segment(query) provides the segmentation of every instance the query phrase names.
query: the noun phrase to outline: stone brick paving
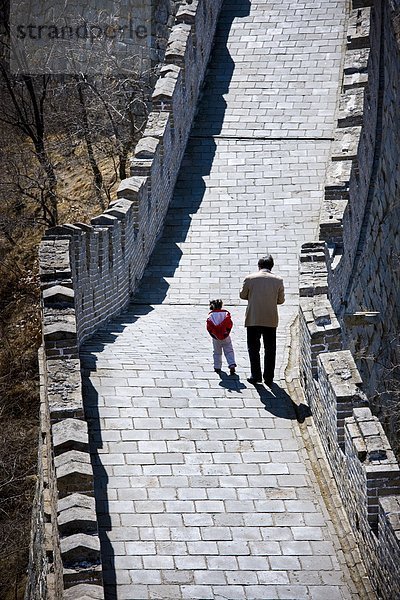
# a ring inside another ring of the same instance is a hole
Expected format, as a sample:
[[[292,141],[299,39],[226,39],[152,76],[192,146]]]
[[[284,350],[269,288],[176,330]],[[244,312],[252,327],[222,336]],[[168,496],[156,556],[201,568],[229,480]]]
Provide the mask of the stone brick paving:
[[[285,390],[283,371],[287,361],[289,325],[297,310],[297,263],[300,244],[314,237],[321,199],[324,173],[332,134],[340,65],[346,1],[264,1],[226,0],[221,18],[215,51],[198,117],[191,137],[164,232],[131,309],[99,332],[83,349],[85,400],[90,425],[107,599],[187,599],[246,600],[291,599],[332,600],[359,597],[347,569],[331,521],[309,467],[296,420],[297,408]],[[272,390],[247,384],[248,364],[243,323],[244,303],[237,300],[242,277],[256,268],[257,258],[268,251],[276,257],[276,271],[284,276],[289,298],[279,313],[277,382]],[[234,317],[233,340],[237,356],[238,376],[213,373],[210,340],[205,330],[208,299],[215,296],[224,298]]]

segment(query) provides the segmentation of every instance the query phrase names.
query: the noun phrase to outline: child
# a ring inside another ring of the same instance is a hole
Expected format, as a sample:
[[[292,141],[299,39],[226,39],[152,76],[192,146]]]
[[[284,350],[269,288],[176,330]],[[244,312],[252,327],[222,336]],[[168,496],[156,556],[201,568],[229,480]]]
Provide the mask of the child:
[[[210,311],[206,322],[207,330],[213,339],[213,348],[214,368],[215,372],[220,373],[222,365],[222,351],[223,349],[231,375],[235,374],[235,368],[236,366],[234,352],[231,339],[229,334],[233,326],[232,320],[229,311],[222,309],[223,303],[221,299],[210,300]]]

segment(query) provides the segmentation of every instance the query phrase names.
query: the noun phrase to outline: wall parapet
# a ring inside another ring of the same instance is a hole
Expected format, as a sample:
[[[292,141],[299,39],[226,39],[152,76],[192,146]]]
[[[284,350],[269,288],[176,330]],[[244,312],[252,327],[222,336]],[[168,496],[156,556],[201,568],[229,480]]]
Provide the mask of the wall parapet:
[[[41,600],[91,598],[104,599],[101,569],[100,544],[94,503],[93,474],[90,458],[88,433],[82,396],[79,350],[81,344],[108,320],[125,308],[137,287],[163,226],[195,114],[198,98],[212,46],[222,0],[189,0],[180,3],[165,51],[165,57],[152,96],[152,107],[143,136],[137,145],[131,163],[131,176],[120,183],[116,198],[102,214],[85,223],[65,224],[47,230],[40,246],[39,257],[42,295],[43,344],[40,351],[43,386],[41,409],[42,437],[40,447],[37,494],[38,510],[34,512],[29,582],[25,598]]]
[[[371,398],[354,357],[354,346],[350,338],[354,328],[364,331],[364,340],[373,339],[382,332],[383,311],[377,306],[362,305],[360,298],[363,291],[356,289],[357,299],[351,299],[368,230],[382,220],[385,208],[390,207],[390,201],[375,208],[374,186],[380,175],[379,167],[384,172],[381,180],[384,186],[389,169],[384,163],[388,149],[382,146],[382,126],[400,133],[400,113],[393,95],[400,80],[398,75],[400,60],[400,45],[391,32],[393,18],[400,19],[400,7],[394,17],[392,2],[353,0],[348,22],[347,42],[338,112],[338,121],[331,149],[331,159],[327,167],[324,198],[320,216],[319,240],[302,246],[300,257],[300,308],[299,312],[300,380],[344,504],[355,539],[359,545],[368,574],[380,598],[391,600],[400,594],[400,468],[380,421],[370,410]],[[374,288],[382,299],[382,287],[375,283]],[[383,59],[390,50],[393,63]],[[396,194],[393,187],[386,186],[387,194]],[[376,260],[371,270],[376,276],[378,265]],[[393,173],[393,161],[389,155],[388,161]]]

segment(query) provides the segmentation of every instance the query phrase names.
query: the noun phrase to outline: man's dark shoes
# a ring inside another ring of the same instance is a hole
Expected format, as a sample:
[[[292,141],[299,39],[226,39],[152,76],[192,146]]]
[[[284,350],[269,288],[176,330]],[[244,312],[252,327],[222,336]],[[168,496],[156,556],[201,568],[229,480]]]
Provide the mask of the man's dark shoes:
[[[255,385],[261,383],[261,378],[259,379],[256,378],[251,376],[252,377],[247,378],[247,380],[250,384]]]
[[[273,380],[270,380],[264,379],[264,382],[267,387],[271,388],[273,384]]]

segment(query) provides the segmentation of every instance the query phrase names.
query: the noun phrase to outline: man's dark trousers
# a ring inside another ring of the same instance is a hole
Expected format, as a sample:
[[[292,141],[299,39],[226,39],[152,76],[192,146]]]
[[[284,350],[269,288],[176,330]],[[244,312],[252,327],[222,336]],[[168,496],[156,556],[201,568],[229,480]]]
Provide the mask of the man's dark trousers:
[[[264,367],[263,378],[265,382],[270,384],[273,382],[276,356],[276,327],[252,326],[247,326],[247,343],[251,369],[251,376],[257,381],[261,381],[262,379],[260,356],[261,337],[263,338],[264,350]]]

